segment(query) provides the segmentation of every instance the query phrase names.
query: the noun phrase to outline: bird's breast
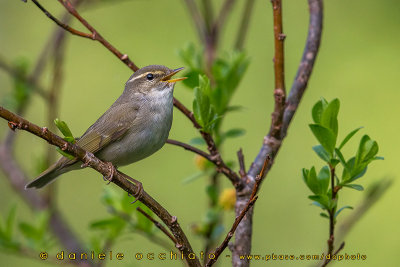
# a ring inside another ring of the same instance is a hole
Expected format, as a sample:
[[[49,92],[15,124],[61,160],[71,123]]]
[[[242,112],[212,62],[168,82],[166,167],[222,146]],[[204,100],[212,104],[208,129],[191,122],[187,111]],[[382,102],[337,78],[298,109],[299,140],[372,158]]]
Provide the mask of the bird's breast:
[[[137,115],[126,135],[114,146],[110,146],[109,150],[114,150],[115,159],[109,160],[118,166],[126,165],[138,161],[151,155],[161,148],[167,140],[172,123],[173,103],[172,92],[169,96],[167,93],[164,97],[150,97],[146,99],[141,99],[142,103],[140,107],[137,111]]]

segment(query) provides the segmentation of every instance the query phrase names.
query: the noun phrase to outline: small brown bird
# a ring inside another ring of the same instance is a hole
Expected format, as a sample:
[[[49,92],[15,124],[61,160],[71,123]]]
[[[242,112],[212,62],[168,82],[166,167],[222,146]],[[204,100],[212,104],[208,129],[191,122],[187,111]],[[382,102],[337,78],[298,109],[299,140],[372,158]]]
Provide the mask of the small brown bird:
[[[183,68],[173,70],[161,65],[151,65],[142,68],[135,72],[127,81],[123,93],[105,113],[78,139],[76,144],[97,157],[103,161],[110,162],[115,166],[121,166],[133,163],[145,158],[156,152],[166,143],[172,123],[173,103],[173,91],[175,83],[186,78],[170,79]],[[80,163],[75,159],[70,159],[63,157],[42,173],[33,181],[26,185],[26,188],[40,188],[51,182],[63,173],[80,168]]]

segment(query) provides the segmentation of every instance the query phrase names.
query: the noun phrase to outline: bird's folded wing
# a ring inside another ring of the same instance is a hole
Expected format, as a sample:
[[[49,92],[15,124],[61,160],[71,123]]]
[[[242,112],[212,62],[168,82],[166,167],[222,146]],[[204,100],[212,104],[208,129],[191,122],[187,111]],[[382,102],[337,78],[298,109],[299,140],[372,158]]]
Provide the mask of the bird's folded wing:
[[[135,122],[137,115],[138,108],[132,107],[132,102],[130,105],[126,104],[121,104],[117,106],[113,106],[105,113],[77,140],[76,144],[88,152],[95,153],[102,149],[112,142],[116,141],[124,136],[130,128]],[[60,165],[64,166],[72,164],[76,162],[76,160],[71,160],[64,157],[60,159]]]

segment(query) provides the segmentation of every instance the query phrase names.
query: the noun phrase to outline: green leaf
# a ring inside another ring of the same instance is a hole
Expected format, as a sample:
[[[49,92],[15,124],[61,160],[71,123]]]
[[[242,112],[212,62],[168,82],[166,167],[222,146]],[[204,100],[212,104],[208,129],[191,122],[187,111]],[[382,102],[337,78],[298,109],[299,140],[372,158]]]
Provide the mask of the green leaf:
[[[306,184],[313,193],[317,195],[320,193],[319,180],[318,182],[316,172],[314,166],[309,170],[303,168],[303,179]]]
[[[331,130],[335,136],[335,142],[338,132],[338,122],[337,118],[340,106],[340,101],[336,98],[330,102],[324,110],[322,114],[320,124],[325,127]]]
[[[202,137],[195,137],[193,138],[189,141],[190,146],[191,145],[206,145],[206,143]]]
[[[377,153],[378,153],[379,149],[377,142],[371,139],[368,135],[364,135],[361,140],[360,143],[359,148],[357,152],[356,159],[356,165],[360,164],[361,163],[367,163],[367,164],[373,160]]]
[[[329,216],[325,213],[320,213],[320,215],[321,217],[329,219]]]
[[[225,111],[226,112],[230,112],[241,111],[245,108],[244,107],[239,105],[235,105],[233,106],[228,106]]]
[[[214,202],[217,202],[218,200],[218,192],[216,187],[212,185],[208,185],[206,188],[207,195],[208,195],[210,199]]]
[[[320,171],[317,177],[318,178],[319,188],[319,194],[326,194],[327,191],[329,186],[330,176],[330,170],[328,166],[324,166]]]
[[[194,70],[190,70],[190,71],[183,74],[184,77],[187,77],[187,79],[183,80],[183,84],[187,87],[191,89],[195,88],[199,83],[199,75],[202,75],[203,73],[199,71]]]
[[[325,127],[318,124],[310,124],[309,126],[311,129],[314,135],[327,152],[329,153],[330,157],[332,157],[333,151],[335,147],[336,139],[336,138],[333,132],[329,129]]]
[[[35,227],[27,223],[20,223],[19,226],[19,228],[21,232],[26,239],[36,241],[40,240],[41,237]]]
[[[356,184],[346,184],[342,186],[347,187],[360,191],[363,191],[364,190],[363,186]]]
[[[340,162],[344,168],[348,169],[347,164],[344,158],[344,157],[339,149],[335,149],[335,152],[338,157],[340,161]]]
[[[16,205],[13,205],[10,210],[7,217],[5,228],[5,232],[9,239],[10,240],[11,240],[13,235],[13,231],[16,215]]]
[[[312,200],[317,202],[318,203],[322,206],[322,209],[324,209],[328,210],[330,205],[329,203],[329,199],[328,196],[324,195],[314,195],[307,197]]]
[[[199,75],[199,86],[194,89],[193,111],[195,119],[196,119],[200,126],[202,126],[203,130],[209,133],[216,119],[216,117],[211,106],[209,97],[210,95],[210,82],[208,78],[204,75]]]
[[[68,126],[66,122],[62,121],[57,118],[54,121],[55,124],[62,134],[66,137],[73,137],[72,133]]]
[[[56,151],[58,152],[63,156],[67,158],[72,160],[75,159],[75,155],[74,157],[73,155],[66,152],[62,150],[58,147],[56,147]]]
[[[322,145],[315,145],[317,146],[313,146],[312,148],[321,159],[328,163],[329,163],[331,159],[329,154],[324,148]]]
[[[313,106],[312,111],[312,115],[313,121],[317,124],[319,124],[321,120],[321,118],[323,111],[323,106],[322,101],[319,101]]]
[[[233,128],[235,129],[231,129],[221,135],[221,142],[222,142],[227,138],[234,138],[239,137],[244,135],[246,131],[244,130],[246,129],[237,128]]]
[[[202,177],[207,175],[210,172],[208,171],[200,171],[190,175],[182,180],[182,184],[188,184]]]
[[[342,207],[336,212],[334,217],[336,218],[339,214],[339,213],[345,209],[353,209],[353,207],[349,206],[347,206],[347,205]]]
[[[345,137],[341,143],[338,148],[339,150],[342,149],[347,142],[361,129],[364,127],[360,127],[352,131]]]

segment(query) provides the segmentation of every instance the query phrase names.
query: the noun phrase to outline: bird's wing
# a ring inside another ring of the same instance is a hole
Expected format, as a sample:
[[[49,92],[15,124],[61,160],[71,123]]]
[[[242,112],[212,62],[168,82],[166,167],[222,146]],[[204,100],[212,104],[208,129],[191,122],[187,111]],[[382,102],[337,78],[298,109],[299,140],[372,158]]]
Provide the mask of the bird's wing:
[[[139,106],[132,103],[125,103],[111,106],[109,110],[108,110],[77,140],[76,144],[88,152],[95,153],[107,146],[109,144],[123,137],[132,126],[134,124],[138,114]],[[71,160],[64,157],[58,162],[62,167],[76,162],[76,160]]]

